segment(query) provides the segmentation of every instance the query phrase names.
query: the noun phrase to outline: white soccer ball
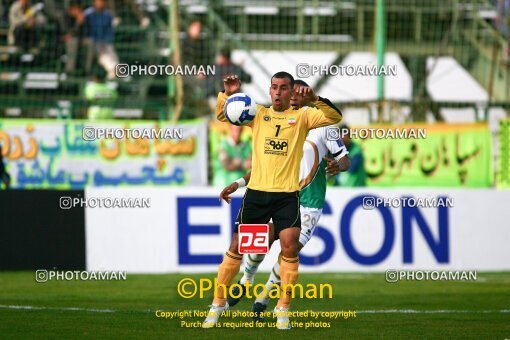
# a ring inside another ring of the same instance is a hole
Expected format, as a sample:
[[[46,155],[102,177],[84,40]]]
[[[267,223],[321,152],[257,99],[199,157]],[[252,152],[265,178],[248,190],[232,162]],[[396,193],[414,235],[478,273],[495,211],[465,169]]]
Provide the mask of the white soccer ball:
[[[237,93],[230,96],[227,100],[225,105],[224,112],[225,116],[230,123],[238,126],[243,125],[249,124],[254,118],[256,114],[256,104],[254,100],[246,94],[242,93]]]

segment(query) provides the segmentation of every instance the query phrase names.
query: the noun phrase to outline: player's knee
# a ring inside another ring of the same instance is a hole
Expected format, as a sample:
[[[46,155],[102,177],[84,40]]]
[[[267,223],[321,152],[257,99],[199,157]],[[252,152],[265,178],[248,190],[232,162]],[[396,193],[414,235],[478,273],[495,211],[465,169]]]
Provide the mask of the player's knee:
[[[235,244],[231,244],[229,248],[229,251],[234,254],[238,255],[238,247],[237,243]]]
[[[269,223],[269,246],[271,247],[275,239],[275,234],[274,225],[273,223]]]
[[[293,258],[298,256],[298,248],[299,248],[297,243],[290,243],[283,245],[282,243],[281,248],[281,252],[284,257]]]
[[[231,253],[238,254],[238,243],[237,232],[232,239],[232,241],[230,245],[229,250]]]

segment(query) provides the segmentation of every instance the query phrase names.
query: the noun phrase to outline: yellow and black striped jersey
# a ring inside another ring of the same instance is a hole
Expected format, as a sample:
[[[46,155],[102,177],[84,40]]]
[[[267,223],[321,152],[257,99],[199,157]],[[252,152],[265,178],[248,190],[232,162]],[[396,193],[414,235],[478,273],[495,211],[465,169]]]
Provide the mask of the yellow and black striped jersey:
[[[312,104],[316,107],[304,107],[297,110],[290,108],[283,112],[275,112],[272,106],[268,108],[258,104],[255,119],[248,125],[252,127],[252,164],[251,177],[247,187],[254,190],[270,192],[294,192],[300,190],[299,179],[300,162],[303,154],[303,145],[309,130],[320,127],[335,124],[341,121],[342,117],[341,112],[332,105],[328,100],[319,97],[319,100]],[[228,122],[223,112],[227,97],[226,93],[220,92],[217,99],[216,114],[218,121]]]

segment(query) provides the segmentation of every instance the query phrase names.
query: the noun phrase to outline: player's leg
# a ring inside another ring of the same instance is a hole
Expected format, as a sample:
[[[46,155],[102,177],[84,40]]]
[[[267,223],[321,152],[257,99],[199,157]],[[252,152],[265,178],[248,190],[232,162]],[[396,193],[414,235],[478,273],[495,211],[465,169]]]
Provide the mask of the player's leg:
[[[248,282],[252,284],[254,283],[254,277],[257,271],[260,264],[263,260],[265,258],[265,254],[247,254],[245,257],[245,261],[243,273],[243,276],[238,283],[241,285],[235,286],[232,292],[232,296],[229,295],[227,301],[230,306],[235,306],[242,298],[247,292],[243,289],[244,285]],[[274,241],[274,225],[271,223],[269,223],[269,249]],[[241,287],[242,291],[237,287]]]
[[[315,232],[315,228],[322,214],[322,209],[304,207],[300,205],[301,224],[301,228],[298,247],[299,251],[307,244]],[[265,285],[267,293],[268,292],[280,285],[280,272],[281,254],[271,270],[268,280]],[[267,309],[270,298],[268,293],[266,296],[262,296],[256,299],[251,310],[258,314],[257,315],[256,319],[260,321],[264,320],[258,316]]]
[[[276,325],[278,329],[290,329],[290,323],[288,313],[293,291],[292,287],[297,283],[299,263],[298,250],[298,241],[300,230],[294,227],[295,228],[287,228],[281,231],[279,235],[282,250],[281,254],[280,269],[281,288],[280,295],[275,311],[277,317],[277,321]]]
[[[255,314],[254,319],[257,321],[265,321],[261,314],[266,311],[270,298],[270,292],[274,289],[280,289],[280,271],[281,253],[271,271],[268,279],[265,284],[265,290],[266,294],[261,296],[257,297],[252,307],[252,310]]]
[[[238,213],[235,230],[229,249],[225,255],[222,262],[219,266],[217,280],[218,285],[215,291],[213,303],[207,317],[202,326],[205,328],[210,328],[215,326],[222,312],[228,308],[226,292],[225,287],[229,286],[232,280],[239,272],[242,260],[242,256],[238,252],[238,236],[237,229],[239,224],[246,223],[258,223],[262,224],[268,222],[270,218],[270,209],[264,209],[264,201],[265,197],[258,192],[247,189],[243,201],[242,207]]]
[[[203,328],[211,328],[215,326],[219,318],[224,311],[228,309],[229,305],[226,301],[226,287],[230,284],[232,280],[239,271],[242,259],[242,257],[238,252],[238,233],[234,232],[232,240],[229,249],[225,254],[221,263],[218,268],[217,282],[218,284],[215,290],[213,302],[207,316],[202,325]]]
[[[261,262],[262,262],[265,257],[265,254],[247,254],[245,258],[245,263],[244,267],[243,276],[240,280],[240,284],[245,284],[247,282],[253,283],[254,281],[255,275]]]
[[[223,290],[221,285],[228,286],[239,271],[242,259],[242,255],[238,254],[238,233],[234,232],[232,240],[229,249],[226,253],[221,264],[219,265],[217,278],[218,286],[215,291],[213,303],[221,306],[225,305],[226,299],[226,293],[224,288]]]
[[[315,228],[322,214],[322,209],[304,207],[300,205],[301,225],[301,229],[299,238],[298,249],[298,253],[309,242],[315,232]],[[280,284],[280,277],[274,274],[280,272],[280,261],[277,261],[273,267],[273,269],[271,272],[270,279],[273,283]]]
[[[299,192],[284,194],[283,196],[274,198],[273,211],[273,220],[275,227],[275,232],[280,239],[281,249],[280,274],[282,290],[280,293],[280,298],[275,309],[277,317],[277,321],[276,325],[278,329],[289,329],[290,325],[288,313],[292,296],[292,286],[297,284],[299,263],[298,252],[299,249],[298,245],[301,226],[299,203]]]
[[[241,285],[248,281],[253,284],[255,275],[257,272],[259,266],[265,257],[265,254],[247,254],[245,257],[245,263],[244,267],[243,276],[240,281]],[[269,226],[269,246],[270,248],[274,240],[274,225],[270,221]]]

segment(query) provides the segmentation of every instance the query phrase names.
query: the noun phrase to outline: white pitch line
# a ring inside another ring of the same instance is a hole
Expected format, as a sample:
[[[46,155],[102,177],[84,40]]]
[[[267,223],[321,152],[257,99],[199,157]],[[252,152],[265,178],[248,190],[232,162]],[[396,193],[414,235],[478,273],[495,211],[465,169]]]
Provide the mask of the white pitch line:
[[[499,314],[505,314],[510,313],[510,309],[492,310],[425,310],[403,309],[388,309],[386,310],[359,310],[354,312],[361,314],[481,314],[479,313],[486,314],[490,313]],[[10,309],[33,310],[46,310],[69,311],[81,311],[98,313],[133,312],[133,310],[96,309],[76,307],[56,307],[34,306],[10,305],[0,305],[0,309]],[[157,312],[156,310],[135,310],[134,312],[145,313]],[[344,313],[349,311],[313,311],[315,312]],[[160,309],[158,310],[165,311],[164,309]]]
[[[498,313],[502,314],[506,313],[510,313],[510,309],[496,310],[421,310],[405,309],[401,310],[397,309],[390,309],[388,310],[363,310],[357,311],[357,313],[364,314],[467,314],[490,313]]]
[[[71,311],[82,311],[98,313],[112,313],[116,312],[116,310],[106,309],[94,309],[75,307],[56,307],[34,306],[30,306],[8,305],[0,305],[0,309],[11,309],[34,310],[48,310]]]

